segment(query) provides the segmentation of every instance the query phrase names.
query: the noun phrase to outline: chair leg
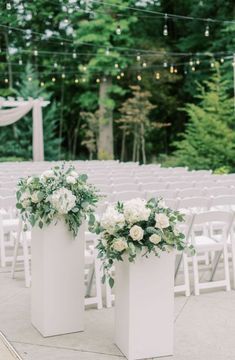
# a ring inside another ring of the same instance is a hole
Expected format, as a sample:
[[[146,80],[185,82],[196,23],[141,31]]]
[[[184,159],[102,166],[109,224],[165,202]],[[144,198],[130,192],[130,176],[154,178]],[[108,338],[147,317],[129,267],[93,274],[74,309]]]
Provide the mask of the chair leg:
[[[233,287],[235,290],[235,239],[233,234],[233,237],[231,239],[231,245],[232,261],[233,277]]]
[[[29,258],[29,251],[27,242],[26,235],[24,232],[22,235],[22,241],[23,253],[24,265],[25,281],[25,285],[26,287],[30,287],[31,281],[30,271]]]
[[[226,291],[230,291],[231,290],[230,279],[229,265],[228,258],[228,253],[227,244],[225,244],[224,247],[223,251],[224,263],[225,274],[226,286]]]
[[[189,274],[188,259],[186,254],[183,254],[183,268],[184,274],[185,290],[185,295],[186,297],[190,296],[190,287]]]
[[[17,259],[19,246],[20,238],[22,230],[22,223],[20,222],[17,232],[17,235],[14,247],[13,258],[12,262],[11,277],[14,278],[15,270]]]
[[[101,309],[103,308],[102,297],[101,277],[101,270],[100,272],[101,265],[99,260],[96,255],[97,255],[95,252],[95,275],[96,287],[97,305],[97,309]]]
[[[4,267],[6,266],[6,252],[5,248],[4,233],[2,228],[0,228],[0,252],[1,266]]]
[[[107,308],[111,308],[112,306],[112,291],[109,284],[107,280],[105,282],[106,299],[106,306]]]
[[[194,291],[195,295],[199,295],[200,294],[199,283],[199,275],[198,264],[197,255],[194,255],[192,258],[193,269],[194,279]]]

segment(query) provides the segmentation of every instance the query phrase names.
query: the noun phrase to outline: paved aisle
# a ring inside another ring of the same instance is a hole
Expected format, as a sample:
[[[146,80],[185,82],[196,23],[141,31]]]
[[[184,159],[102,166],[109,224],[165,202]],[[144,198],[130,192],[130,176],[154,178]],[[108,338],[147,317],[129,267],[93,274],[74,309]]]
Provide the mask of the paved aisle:
[[[112,360],[125,359],[113,343],[113,330],[114,314],[113,309],[105,309],[101,310],[91,309],[86,311],[86,332],[46,338],[42,338],[30,323],[29,310],[29,289],[24,288],[23,273],[17,273],[17,280],[11,280],[9,271],[0,271],[0,329],[20,354],[23,360]],[[198,297],[192,296],[188,298],[181,296],[175,297],[175,353],[173,357],[161,358],[165,360],[235,360],[235,290],[228,293],[222,290],[206,293]],[[13,360],[7,357],[1,360]]]

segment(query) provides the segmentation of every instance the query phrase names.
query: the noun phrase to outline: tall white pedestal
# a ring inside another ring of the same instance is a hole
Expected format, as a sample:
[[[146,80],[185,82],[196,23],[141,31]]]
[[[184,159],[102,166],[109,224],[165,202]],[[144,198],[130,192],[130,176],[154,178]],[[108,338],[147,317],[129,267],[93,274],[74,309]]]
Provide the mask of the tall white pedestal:
[[[44,337],[82,331],[84,330],[84,232],[84,225],[81,226],[77,237],[75,239],[63,221],[59,221],[56,225],[52,224],[41,229],[37,227],[33,228],[32,233],[32,276],[31,299],[31,321],[34,326]]]
[[[170,253],[162,253],[160,259],[153,254],[147,259],[144,257],[139,256],[134,263],[129,263],[127,258],[122,262],[117,262],[115,269],[115,343],[124,355],[130,360],[142,359],[173,355],[173,337],[174,315],[174,268],[175,252]]]

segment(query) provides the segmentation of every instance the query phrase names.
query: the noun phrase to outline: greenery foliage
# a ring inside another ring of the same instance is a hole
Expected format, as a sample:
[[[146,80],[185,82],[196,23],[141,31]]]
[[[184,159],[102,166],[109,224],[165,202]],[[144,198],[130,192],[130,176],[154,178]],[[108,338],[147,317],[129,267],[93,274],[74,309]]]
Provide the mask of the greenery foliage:
[[[17,204],[16,206],[19,210],[25,225],[38,226],[41,228],[52,223],[55,223],[60,220],[65,221],[74,238],[77,234],[80,226],[85,218],[89,218],[90,223],[94,221],[94,214],[95,206],[99,198],[95,188],[91,185],[87,184],[87,174],[78,175],[73,166],[70,166],[66,169],[63,164],[61,167],[56,166],[50,170],[46,171],[40,176],[31,176],[20,180],[18,184],[17,199]]]

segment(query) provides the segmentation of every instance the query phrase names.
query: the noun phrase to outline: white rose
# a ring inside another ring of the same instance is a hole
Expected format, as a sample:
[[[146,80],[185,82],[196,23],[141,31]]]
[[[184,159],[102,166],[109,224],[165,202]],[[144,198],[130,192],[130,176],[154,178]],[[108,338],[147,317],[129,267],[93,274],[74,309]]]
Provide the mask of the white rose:
[[[116,240],[113,245],[113,249],[119,252],[123,251],[123,250],[127,249],[128,246],[126,241],[122,238],[120,238]]]
[[[23,208],[27,208],[30,204],[30,200],[28,199],[24,199],[21,203],[23,207]]]
[[[157,244],[161,241],[161,237],[157,234],[153,234],[149,237],[149,241],[153,243],[153,244]]]
[[[162,208],[166,208],[167,207],[165,201],[164,200],[160,200],[158,203],[158,207]]]
[[[140,226],[136,225],[135,225],[130,229],[129,234],[134,241],[139,241],[143,239],[144,232],[142,228]]]
[[[41,176],[41,180],[47,180],[51,178],[54,178],[55,176],[54,172],[51,170],[46,170],[48,171],[44,171]]]
[[[76,180],[74,176],[67,176],[66,178],[66,182],[69,184],[75,184],[76,182]]]
[[[34,192],[31,196],[31,201],[34,203],[38,203],[39,202],[38,193],[39,192]]]
[[[27,185],[30,185],[34,179],[32,176],[28,178],[27,181]]]
[[[163,229],[164,228],[165,228],[169,227],[170,223],[169,225],[169,220],[168,216],[162,213],[158,214],[155,215],[155,220],[156,222],[155,227]]]
[[[78,177],[78,173],[76,171],[72,171],[71,170],[70,175],[76,178]]]

